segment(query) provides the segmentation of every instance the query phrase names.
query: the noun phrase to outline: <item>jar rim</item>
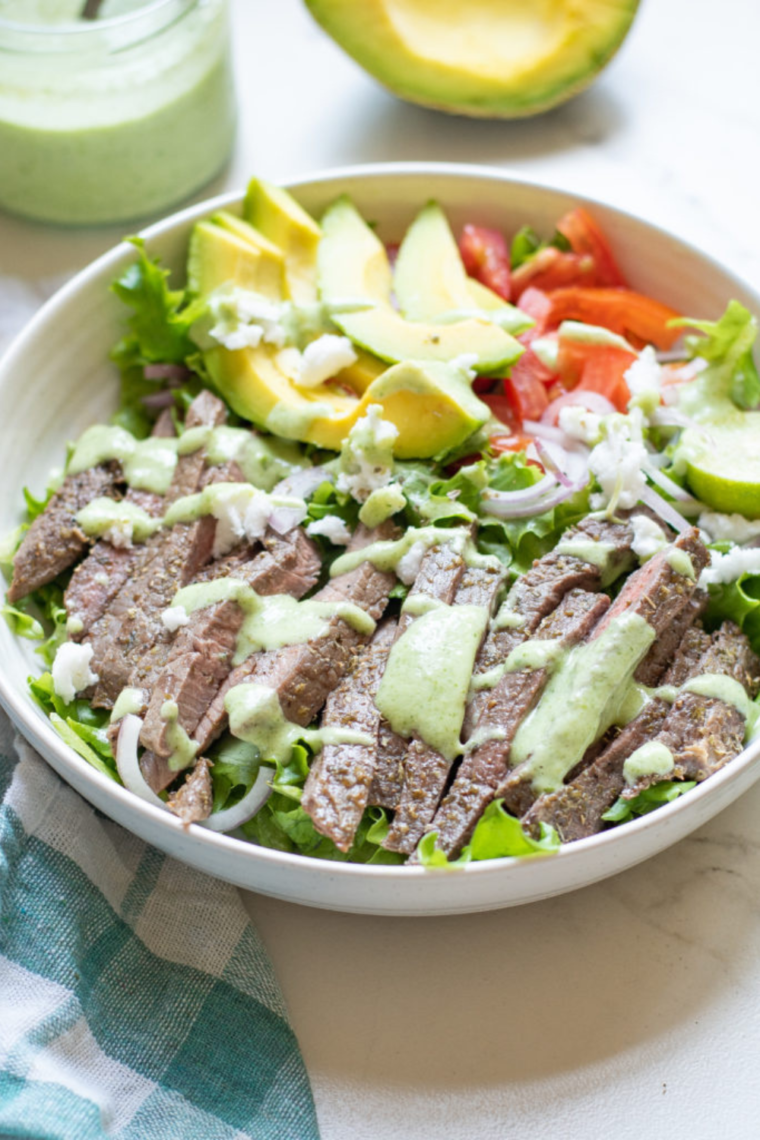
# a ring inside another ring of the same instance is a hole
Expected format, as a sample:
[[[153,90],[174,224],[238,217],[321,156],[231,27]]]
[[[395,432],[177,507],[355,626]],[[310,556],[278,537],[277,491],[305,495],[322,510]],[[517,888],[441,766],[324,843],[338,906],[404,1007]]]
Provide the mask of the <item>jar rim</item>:
[[[54,52],[58,54],[70,51],[89,50],[95,41],[104,41],[113,50],[130,46],[165,29],[189,10],[198,5],[203,0],[150,0],[132,11],[102,19],[52,24],[34,24],[8,19],[0,15],[0,50]]]

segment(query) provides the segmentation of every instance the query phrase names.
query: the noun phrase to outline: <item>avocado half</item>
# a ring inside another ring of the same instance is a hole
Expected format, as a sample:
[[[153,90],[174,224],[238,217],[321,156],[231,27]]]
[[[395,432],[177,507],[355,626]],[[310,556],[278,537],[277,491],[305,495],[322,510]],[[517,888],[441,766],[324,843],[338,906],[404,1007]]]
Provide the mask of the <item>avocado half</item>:
[[[640,0],[449,0],[444,5],[437,0],[306,0],[308,8],[326,32],[368,72],[402,98],[447,112],[482,117],[516,118],[536,114],[563,102],[589,85],[621,46],[634,18]]]

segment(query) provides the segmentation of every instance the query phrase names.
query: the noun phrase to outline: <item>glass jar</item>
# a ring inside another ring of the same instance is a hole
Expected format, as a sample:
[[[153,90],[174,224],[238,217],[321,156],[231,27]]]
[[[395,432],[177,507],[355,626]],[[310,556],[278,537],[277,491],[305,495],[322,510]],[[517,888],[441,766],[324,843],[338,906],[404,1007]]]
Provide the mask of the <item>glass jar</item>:
[[[96,19],[81,19],[85,0],[0,0],[0,207],[35,219],[79,225],[131,220],[166,209],[200,188],[220,170],[230,153],[235,129],[235,101],[230,57],[228,0],[103,0]]]

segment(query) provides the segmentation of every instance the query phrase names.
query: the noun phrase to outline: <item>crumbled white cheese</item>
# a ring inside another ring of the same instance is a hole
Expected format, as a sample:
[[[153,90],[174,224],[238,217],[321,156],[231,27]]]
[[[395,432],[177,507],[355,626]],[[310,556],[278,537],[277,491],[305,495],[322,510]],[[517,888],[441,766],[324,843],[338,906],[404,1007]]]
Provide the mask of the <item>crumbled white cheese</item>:
[[[306,346],[301,355],[298,384],[302,387],[311,388],[317,387],[357,361],[358,356],[349,338],[330,334],[323,334]]]
[[[306,503],[299,499],[276,499],[248,483],[211,484],[202,493],[205,510],[217,520],[213,551],[214,557],[219,557],[227,553],[242,541],[253,541],[262,537],[275,511],[288,509],[293,517],[292,526],[299,525],[307,515]]]
[[[66,632],[69,637],[73,637],[80,633],[84,630],[84,622],[81,616],[77,614],[71,614],[68,618],[66,624]]]
[[[727,540],[739,544],[744,544],[760,536],[760,520],[750,520],[741,515],[736,513],[728,515],[710,511],[705,511],[699,517],[698,523],[701,530],[705,531],[709,536],[710,541],[715,542]]]
[[[170,632],[175,632],[180,628],[188,624],[190,619],[184,606],[180,605],[174,605],[163,611],[161,615],[161,621],[165,628]]]
[[[396,575],[404,584],[411,585],[415,580],[419,572],[422,560],[428,548],[425,542],[420,541],[413,544],[406,554],[404,554],[398,562],[396,568]]]
[[[712,585],[728,584],[737,580],[746,574],[760,574],[760,548],[748,548],[736,547],[724,554],[716,551],[711,551],[711,563],[702,573],[699,580],[699,584],[702,588]]]
[[[351,533],[344,521],[335,515],[326,515],[322,519],[312,521],[306,528],[307,534],[326,537],[333,545],[347,545],[351,538]]]
[[[351,494],[358,502],[364,502],[373,491],[388,484],[394,474],[393,448],[399,433],[395,425],[382,419],[383,409],[380,404],[372,404],[367,408],[366,415],[357,421],[343,444],[339,461],[340,469],[336,482],[337,490]]]
[[[217,293],[209,299],[209,311],[215,322],[209,333],[210,337],[232,351],[248,347],[256,347],[263,342],[282,347],[285,341],[285,333],[282,325],[283,307],[261,294],[240,288],[235,288],[229,291]]]
[[[632,517],[631,522],[634,537],[631,547],[634,554],[643,562],[654,556],[668,544],[668,540],[660,525],[654,520],[644,514],[637,514]]]
[[[54,690],[57,695],[68,704],[74,700],[77,693],[98,682],[99,676],[91,671],[90,666],[94,651],[92,646],[86,643],[80,644],[66,641],[59,647],[52,665],[52,674]]]
[[[102,538],[113,546],[119,549],[126,549],[132,546],[134,528],[132,521],[125,518],[120,520],[115,521],[103,531]]]
[[[300,382],[302,355],[298,348],[294,346],[290,346],[281,349],[276,355],[275,361],[279,370],[295,383]]]
[[[580,405],[567,405],[560,409],[558,422],[561,429],[571,438],[590,445],[595,445],[600,441],[602,434],[602,417]]]
[[[599,484],[602,493],[592,495],[590,501],[592,509],[603,509],[611,505],[624,509],[635,506],[646,486],[646,480],[642,470],[648,460],[642,434],[643,414],[635,407],[628,415],[612,415],[604,419],[604,439],[592,450],[589,460],[589,468]]]
[[[476,378],[477,374],[475,366],[478,362],[479,358],[477,354],[471,353],[463,353],[450,361],[451,366],[462,371],[465,375],[468,381],[472,381]]]
[[[624,377],[632,396],[636,396],[648,391],[655,390],[658,394],[662,384],[662,367],[658,361],[655,349],[648,344],[639,354],[637,358],[625,372]]]

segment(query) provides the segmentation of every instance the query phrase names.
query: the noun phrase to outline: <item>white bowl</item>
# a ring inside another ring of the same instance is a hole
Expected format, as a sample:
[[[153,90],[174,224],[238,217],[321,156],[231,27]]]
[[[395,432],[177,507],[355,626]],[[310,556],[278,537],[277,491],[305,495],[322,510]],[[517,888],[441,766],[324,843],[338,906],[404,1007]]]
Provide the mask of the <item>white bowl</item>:
[[[40,666],[29,647],[0,622],[0,700],[18,727],[60,775],[103,812],[155,846],[201,870],[247,888],[293,902],[351,912],[393,915],[428,915],[473,912],[530,902],[588,885],[642,861],[681,839],[727,806],[760,777],[760,741],[687,796],[633,823],[569,845],[554,856],[484,862],[450,870],[339,864],[265,849],[194,826],[186,830],[175,817],[136,798],[90,767],[63,743],[28,695],[25,677]],[[556,220],[573,205],[588,204],[599,219],[633,285],[691,315],[714,318],[732,297],[760,313],[760,297],[734,275],[691,246],[617,209],[487,169],[453,164],[398,164],[341,169],[291,183],[290,188],[307,209],[317,215],[338,193],[350,192],[365,217],[378,222],[381,235],[396,241],[421,204],[433,197],[443,202],[455,227],[469,220],[511,231],[528,221],[540,232],[552,232]],[[106,358],[123,325],[124,311],[107,287],[135,254],[123,243],[86,268],[44,306],[0,362],[0,444],[4,473],[0,497],[0,533],[17,525],[24,484],[39,492],[53,466],[61,464],[67,442],[89,424],[110,415],[117,398],[117,375]],[[149,251],[181,276],[192,223],[220,207],[239,211],[243,196],[232,193],[183,211],[145,230]]]

